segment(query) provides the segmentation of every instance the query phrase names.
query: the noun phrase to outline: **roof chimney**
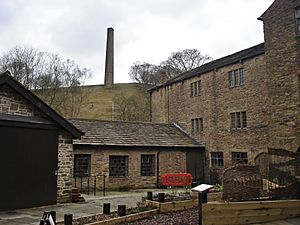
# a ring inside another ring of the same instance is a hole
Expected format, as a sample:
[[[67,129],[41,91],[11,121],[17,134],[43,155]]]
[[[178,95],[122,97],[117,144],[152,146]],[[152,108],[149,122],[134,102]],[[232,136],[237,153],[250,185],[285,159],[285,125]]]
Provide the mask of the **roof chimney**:
[[[106,54],[105,73],[105,82],[104,80],[105,87],[110,88],[112,88],[113,84],[114,76],[114,29],[110,27],[110,28],[107,29],[107,39]]]

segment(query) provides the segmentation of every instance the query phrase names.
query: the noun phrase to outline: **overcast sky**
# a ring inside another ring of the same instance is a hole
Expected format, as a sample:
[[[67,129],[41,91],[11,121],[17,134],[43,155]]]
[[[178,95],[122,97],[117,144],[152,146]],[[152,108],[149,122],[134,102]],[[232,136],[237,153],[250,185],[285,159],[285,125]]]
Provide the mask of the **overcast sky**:
[[[130,66],[137,61],[158,64],[165,59],[173,52],[191,48],[199,49],[203,54],[207,54],[216,59],[263,42],[263,23],[256,19],[272,4],[273,0],[0,0],[0,55],[17,45],[24,45],[59,54],[63,57],[71,59],[81,66],[91,69],[94,77],[87,83],[92,84],[103,84],[104,76],[106,33],[108,27],[113,27],[115,31],[115,82],[129,82],[128,73]]]

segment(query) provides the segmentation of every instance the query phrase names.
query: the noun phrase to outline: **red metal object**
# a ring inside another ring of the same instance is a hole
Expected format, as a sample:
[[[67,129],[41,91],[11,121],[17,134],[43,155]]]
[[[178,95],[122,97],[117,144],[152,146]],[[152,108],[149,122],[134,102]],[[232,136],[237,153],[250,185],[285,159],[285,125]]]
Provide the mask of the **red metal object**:
[[[192,179],[193,179],[191,174],[187,173],[169,173],[167,174],[163,174],[161,175],[162,183],[163,186],[173,187],[174,186],[191,186],[192,184]]]

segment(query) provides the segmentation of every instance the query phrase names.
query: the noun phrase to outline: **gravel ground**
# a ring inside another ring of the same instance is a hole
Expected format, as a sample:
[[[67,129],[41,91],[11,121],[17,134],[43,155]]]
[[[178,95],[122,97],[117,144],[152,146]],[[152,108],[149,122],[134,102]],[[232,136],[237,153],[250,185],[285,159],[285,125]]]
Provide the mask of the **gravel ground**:
[[[142,220],[130,223],[125,224],[128,225],[156,225],[160,224],[167,225],[193,225],[198,224],[198,207],[193,209],[178,212],[174,212],[162,214],[158,214],[149,218]]]

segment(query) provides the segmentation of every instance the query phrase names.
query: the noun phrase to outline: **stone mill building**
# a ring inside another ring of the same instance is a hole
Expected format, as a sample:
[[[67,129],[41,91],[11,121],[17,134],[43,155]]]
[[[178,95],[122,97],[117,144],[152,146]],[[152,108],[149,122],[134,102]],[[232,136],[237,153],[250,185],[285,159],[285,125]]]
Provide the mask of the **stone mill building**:
[[[192,137],[204,144],[206,151],[206,157],[207,179],[218,181],[217,176],[224,168],[237,162],[252,163],[257,154],[271,148],[281,148],[296,152],[300,145],[300,54],[300,0],[276,0],[258,19],[262,21],[264,26],[264,43],[240,51],[208,63],[187,72],[181,74],[150,90],[151,102],[151,121],[168,123],[175,122],[185,129]]]

